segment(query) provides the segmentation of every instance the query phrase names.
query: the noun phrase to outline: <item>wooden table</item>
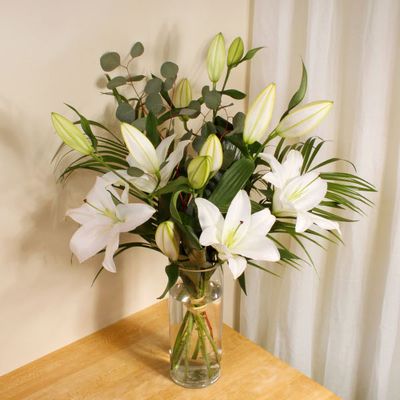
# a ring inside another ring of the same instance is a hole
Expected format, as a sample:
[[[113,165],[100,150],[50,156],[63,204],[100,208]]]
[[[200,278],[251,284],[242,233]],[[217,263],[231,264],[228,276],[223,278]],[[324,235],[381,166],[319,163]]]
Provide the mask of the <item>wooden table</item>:
[[[224,326],[223,341],[222,375],[216,383],[205,389],[186,389],[176,385],[169,378],[167,303],[162,301],[144,310],[1,377],[0,378],[0,400],[12,399],[69,400],[100,399],[112,400],[129,399],[137,400],[158,399],[188,400],[192,399],[213,400],[241,400],[262,399],[285,400],[331,400],[339,398],[323,387],[251,342],[229,327]]]

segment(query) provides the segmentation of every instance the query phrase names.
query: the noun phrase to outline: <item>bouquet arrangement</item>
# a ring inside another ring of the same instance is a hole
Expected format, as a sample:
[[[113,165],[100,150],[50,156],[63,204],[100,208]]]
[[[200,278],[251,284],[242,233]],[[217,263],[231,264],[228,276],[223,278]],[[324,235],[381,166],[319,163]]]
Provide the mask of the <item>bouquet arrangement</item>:
[[[212,41],[207,54],[207,67],[210,84],[203,87],[200,95],[193,96],[190,80],[179,77],[178,65],[169,61],[162,64],[159,73],[147,77],[136,72],[135,61],[145,51],[140,41],[134,44],[125,64],[117,52],[108,52],[101,57],[100,63],[107,77],[107,94],[116,99],[116,118],[120,123],[120,132],[114,132],[102,124],[87,118],[70,105],[78,120],[72,121],[59,114],[52,113],[53,127],[70,151],[57,151],[59,163],[72,153],[77,156],[59,173],[62,181],[77,169],[89,169],[97,174],[94,186],[80,207],[68,211],[67,215],[81,225],[71,239],[70,247],[80,262],[104,251],[101,270],[116,271],[114,257],[133,247],[141,247],[164,253],[170,261],[166,269],[168,284],[162,296],[175,287],[172,297],[186,307],[171,338],[171,374],[177,382],[188,385],[191,368],[196,369],[191,381],[211,382],[219,376],[220,334],[218,326],[213,327],[214,313],[207,305],[218,300],[219,296],[212,278],[217,268],[225,263],[246,294],[245,270],[248,266],[274,273],[259,261],[276,262],[297,268],[303,261],[313,263],[307,247],[311,243],[321,246],[320,240],[341,241],[339,223],[352,221],[340,213],[345,209],[362,214],[360,203],[372,204],[364,193],[374,191],[374,186],[352,173],[326,169],[341,161],[338,157],[318,161],[318,154],[325,142],[319,137],[302,138],[320,124],[333,106],[332,101],[316,101],[300,106],[307,90],[307,72],[303,64],[301,83],[276,126],[270,127],[275,101],[276,89],[273,83],[262,89],[245,114],[241,112],[229,116],[229,108],[234,100],[242,100],[246,94],[229,87],[229,76],[234,69],[253,58],[260,48],[250,49],[245,53],[242,38],[235,38],[226,52],[224,36],[219,32]],[[303,254],[294,253],[285,243],[285,235],[298,243]],[[126,233],[127,240],[120,241],[120,233]]]

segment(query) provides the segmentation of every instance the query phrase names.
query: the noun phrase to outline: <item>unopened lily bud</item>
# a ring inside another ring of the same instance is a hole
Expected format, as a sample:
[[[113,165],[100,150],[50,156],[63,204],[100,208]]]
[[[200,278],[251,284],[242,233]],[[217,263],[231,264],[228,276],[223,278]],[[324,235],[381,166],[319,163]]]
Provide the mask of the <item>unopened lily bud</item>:
[[[192,92],[190,82],[186,79],[182,79],[177,86],[173,97],[173,104],[178,108],[184,108],[188,106],[192,100]]]
[[[319,124],[329,112],[333,106],[333,101],[317,101],[305,105],[290,112],[283,118],[276,129],[277,134],[285,138],[296,138],[307,134]]]
[[[241,37],[237,37],[231,44],[229,48],[228,53],[227,63],[228,67],[232,67],[236,65],[241,59],[243,55],[244,51],[244,46],[243,41]]]
[[[211,172],[211,158],[208,156],[198,156],[191,160],[188,166],[187,170],[188,174],[188,178],[190,186],[195,189],[200,189],[206,184]]]
[[[176,261],[179,256],[179,251],[180,237],[175,225],[173,221],[166,221],[159,224],[156,231],[155,238],[156,243],[160,250],[172,261]]]
[[[276,87],[274,83],[271,83],[260,93],[252,104],[246,116],[244,126],[243,137],[245,144],[251,144],[257,141],[260,141],[265,134],[271,120],[275,99]]]
[[[221,143],[219,139],[215,134],[210,134],[207,139],[201,148],[199,154],[201,156],[209,156],[211,161],[211,172],[214,173],[218,171],[221,167],[223,162],[223,152]]]
[[[75,125],[69,120],[63,116],[57,113],[52,112],[51,116],[53,125],[58,135],[62,140],[66,144],[73,149],[84,155],[89,155],[94,151],[93,147],[88,137]]]
[[[225,40],[223,35],[219,32],[214,38],[210,46],[208,51],[207,62],[208,73],[210,81],[214,83],[218,82],[221,76],[225,66],[226,55],[225,44]]]

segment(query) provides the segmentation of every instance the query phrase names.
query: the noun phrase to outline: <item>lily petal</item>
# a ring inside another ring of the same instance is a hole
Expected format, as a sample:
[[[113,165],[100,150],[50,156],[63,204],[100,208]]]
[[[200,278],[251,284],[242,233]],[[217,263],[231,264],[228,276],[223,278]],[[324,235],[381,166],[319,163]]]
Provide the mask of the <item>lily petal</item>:
[[[72,252],[78,259],[80,263],[95,255],[107,245],[112,227],[109,222],[109,218],[100,215],[96,220],[81,226],[73,235],[70,241],[70,247]]]
[[[239,228],[239,226],[250,219],[251,211],[251,207],[250,200],[247,194],[244,190],[240,190],[236,195],[232,201],[230,205],[227,213],[225,219],[222,235],[222,242],[225,243],[230,235]]]
[[[66,212],[66,216],[70,217],[72,219],[80,224],[84,224],[88,223],[93,220],[93,219],[96,215],[97,214],[101,215],[98,211],[91,206],[85,203],[81,207],[72,209],[70,209]]]
[[[201,227],[203,231],[210,227],[218,226],[222,227],[224,221],[221,213],[218,208],[214,204],[207,200],[202,198],[196,198],[195,201],[198,211],[198,217]]]
[[[175,150],[171,152],[171,153],[166,160],[167,164],[162,168],[160,172],[161,176],[161,180],[160,187],[162,187],[166,185],[171,176],[173,171],[177,165],[183,157],[185,149],[190,142],[188,139],[187,141],[183,141],[179,142]]]
[[[174,140],[176,135],[174,134],[170,136],[169,136],[161,141],[159,145],[158,145],[156,149],[156,153],[158,158],[159,166],[163,163],[167,156],[168,151],[171,144]]]
[[[247,236],[241,243],[232,250],[234,252],[241,255],[254,260],[267,261],[275,262],[280,260],[280,256],[279,252],[276,246],[269,238],[262,236]]]
[[[228,258],[228,264],[229,268],[233,275],[234,279],[236,279],[243,273],[247,266],[247,262],[245,258],[240,256],[235,255]]]
[[[146,204],[121,204],[116,207],[116,213],[117,217],[123,221],[125,221],[117,224],[117,228],[119,232],[128,232],[132,230],[141,225],[151,218],[151,217],[156,211],[154,208]]]
[[[220,233],[217,227],[215,226],[209,226],[209,227],[203,230],[200,236],[199,241],[201,245],[206,246],[217,244],[219,241],[219,233]]]
[[[105,253],[105,257],[102,264],[104,268],[111,272],[115,273],[116,272],[116,268],[115,263],[113,258],[115,253],[119,246],[119,234],[118,232],[114,232],[109,239],[109,240],[106,247]]]
[[[276,221],[276,217],[271,214],[270,210],[266,208],[266,209],[257,212],[251,215],[251,222],[249,230],[251,231],[252,235],[266,236],[266,235],[270,230]]]
[[[121,123],[121,130],[123,138],[131,154],[134,159],[138,164],[143,171],[149,173],[155,173],[159,171],[160,165],[158,161],[158,157],[156,151],[154,147],[148,138],[140,131],[136,128],[131,125],[126,123]]]

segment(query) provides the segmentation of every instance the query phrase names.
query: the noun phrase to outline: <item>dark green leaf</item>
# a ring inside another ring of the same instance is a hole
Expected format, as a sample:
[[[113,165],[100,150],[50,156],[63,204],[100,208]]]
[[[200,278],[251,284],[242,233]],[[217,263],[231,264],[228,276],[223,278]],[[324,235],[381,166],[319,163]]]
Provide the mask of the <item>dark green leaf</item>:
[[[130,53],[131,57],[133,58],[138,57],[142,55],[144,51],[144,47],[142,43],[140,42],[136,42],[132,47]]]
[[[147,136],[152,143],[155,148],[160,142],[160,136],[157,129],[157,119],[151,111],[150,111],[146,118],[146,130]]]
[[[145,173],[142,170],[136,167],[129,167],[127,170],[128,175],[132,176],[133,177],[139,177],[143,175]]]
[[[164,78],[176,78],[179,69],[177,65],[175,63],[168,61],[164,63],[163,63],[160,70],[161,74]]]
[[[245,271],[238,277],[238,281],[241,288],[245,295],[247,295],[246,286],[245,275]]]
[[[212,202],[218,207],[223,209],[227,207],[231,202],[239,190],[243,188],[253,173],[255,166],[253,161],[249,159],[243,158],[231,164],[232,165],[224,174],[209,199]]]
[[[79,111],[72,106],[66,103],[65,103],[67,107],[68,107],[74,111],[80,118],[80,122],[82,129],[89,138],[95,150],[97,147],[97,139],[92,130],[90,126],[90,122],[81,114],[80,115]]]
[[[168,279],[168,281],[166,287],[164,291],[157,299],[162,299],[174,285],[176,282],[179,276],[179,269],[177,265],[175,264],[171,264],[167,266],[166,265],[165,271],[167,275]]]
[[[206,105],[209,109],[216,110],[219,106],[221,102],[221,94],[215,90],[210,91],[208,86],[204,86],[202,91],[202,95],[204,99],[204,101]]]
[[[234,99],[240,100],[245,98],[246,96],[246,94],[238,90],[233,89],[230,89],[222,91],[222,94],[226,95]]]
[[[113,78],[107,83],[107,88],[109,89],[113,89],[117,87],[125,85],[127,82],[126,78],[122,76],[118,76]]]
[[[146,101],[145,103],[147,108],[155,115],[159,114],[163,109],[163,104],[162,99],[160,95],[156,93],[152,93],[147,96]]]
[[[302,101],[306,93],[307,87],[307,71],[303,61],[302,62],[302,76],[299,88],[298,89],[291,99],[289,103],[287,111],[285,112],[281,118],[281,120],[295,107]]]
[[[162,81],[162,80],[156,77],[149,80],[147,82],[144,91],[148,94],[154,93],[158,93],[161,91],[163,82]]]
[[[178,191],[184,190],[188,190],[190,189],[187,178],[183,176],[181,176],[176,179],[169,182],[167,185],[160,189],[155,192],[155,196],[158,196],[169,193],[174,193]]]
[[[241,60],[240,62],[241,62],[252,59],[258,51],[262,49],[264,47],[258,47],[256,48],[250,49]]]
[[[142,132],[144,132],[146,128],[146,121],[147,121],[146,117],[142,117],[142,118],[137,119],[131,124],[134,126]]]
[[[128,82],[134,82],[143,80],[145,77],[145,75],[135,75],[137,76],[132,76],[127,79]]]
[[[101,67],[104,71],[108,72],[112,71],[120,65],[120,55],[116,52],[109,52],[104,54],[103,54],[100,59],[100,63]]]
[[[174,81],[175,83],[176,78],[167,78],[163,83],[163,90],[168,91],[173,87]]]
[[[122,122],[132,123],[135,119],[135,113],[133,109],[130,105],[130,104],[124,102],[124,103],[119,104],[116,111],[116,117]]]

